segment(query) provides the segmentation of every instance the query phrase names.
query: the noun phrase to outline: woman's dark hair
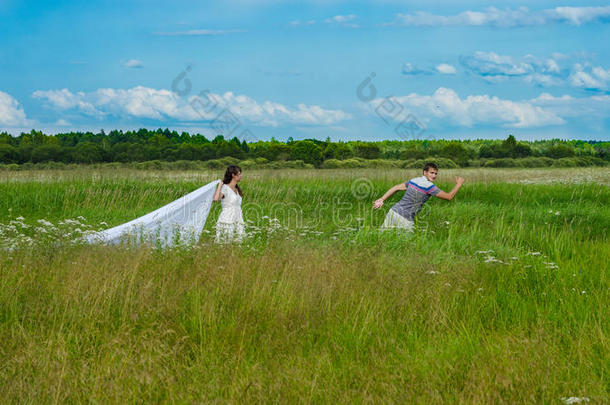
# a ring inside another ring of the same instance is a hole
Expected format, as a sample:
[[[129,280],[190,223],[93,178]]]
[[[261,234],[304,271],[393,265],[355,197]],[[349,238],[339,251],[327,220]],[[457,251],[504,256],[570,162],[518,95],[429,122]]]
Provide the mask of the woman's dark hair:
[[[227,184],[231,182],[233,175],[237,175],[241,172],[241,168],[239,166],[233,165],[229,165],[231,166],[228,166],[224,176],[223,183],[223,184]],[[236,183],[236,187],[240,196],[244,196],[243,195],[241,188]]]

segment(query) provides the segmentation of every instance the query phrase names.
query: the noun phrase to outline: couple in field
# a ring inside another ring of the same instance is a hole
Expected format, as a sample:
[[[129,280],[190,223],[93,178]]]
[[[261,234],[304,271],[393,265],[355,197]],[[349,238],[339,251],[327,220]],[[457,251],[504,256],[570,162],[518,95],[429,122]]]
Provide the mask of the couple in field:
[[[438,166],[433,163],[427,163],[423,169],[423,175],[393,186],[380,198],[373,203],[373,208],[378,209],[383,206],[385,201],[398,191],[405,191],[403,198],[389,210],[382,225],[381,230],[396,229],[413,230],[415,217],[427,200],[432,196],[447,200],[452,200],[459,190],[463,183],[463,178],[456,176],[456,184],[450,192],[444,192],[433,183],[438,174]],[[241,242],[245,236],[245,229],[241,206],[243,194],[238,184],[242,178],[242,171],[238,166],[232,165],[227,168],[223,179],[219,182],[213,197],[214,202],[221,202],[222,209],[216,225],[216,243]]]

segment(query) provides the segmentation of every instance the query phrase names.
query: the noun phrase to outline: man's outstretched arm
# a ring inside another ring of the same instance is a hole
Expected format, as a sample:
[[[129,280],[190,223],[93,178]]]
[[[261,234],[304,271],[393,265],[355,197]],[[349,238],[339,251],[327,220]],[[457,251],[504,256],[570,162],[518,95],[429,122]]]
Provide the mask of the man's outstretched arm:
[[[463,178],[458,176],[457,178],[456,176],[456,184],[452,190],[448,193],[447,192],[441,191],[436,195],[436,197],[447,200],[452,200],[455,196],[464,182]]]
[[[405,183],[401,183],[394,186],[387,191],[381,198],[377,200],[373,203],[373,208],[377,209],[384,205],[383,204],[385,200],[392,196],[395,192],[400,191],[405,191],[407,188]]]

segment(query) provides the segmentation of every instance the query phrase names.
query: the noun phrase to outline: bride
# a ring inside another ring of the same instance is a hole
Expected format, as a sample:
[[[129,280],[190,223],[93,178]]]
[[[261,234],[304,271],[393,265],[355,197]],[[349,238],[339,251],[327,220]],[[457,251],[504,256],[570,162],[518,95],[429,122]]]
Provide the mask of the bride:
[[[235,165],[230,165],[225,172],[224,179],[218,185],[213,197],[214,202],[220,201],[222,209],[216,225],[216,243],[241,242],[245,236],[244,221],[242,215],[241,205],[242,199],[242,192],[238,184],[242,177],[241,168]]]

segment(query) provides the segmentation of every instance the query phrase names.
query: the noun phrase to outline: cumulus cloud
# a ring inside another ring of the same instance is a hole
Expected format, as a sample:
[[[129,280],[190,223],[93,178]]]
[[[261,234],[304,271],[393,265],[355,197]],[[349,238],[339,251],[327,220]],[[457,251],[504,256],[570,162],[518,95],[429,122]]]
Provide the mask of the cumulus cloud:
[[[129,89],[118,89],[106,88],[87,93],[81,92],[73,93],[66,89],[34,92],[33,97],[43,100],[49,105],[60,110],[75,110],[84,114],[102,117],[110,115],[120,117],[143,118],[161,120],[173,120],[189,122],[209,121],[215,119],[221,111],[227,109],[238,118],[258,125],[273,126],[301,124],[312,125],[330,125],[351,118],[350,114],[337,110],[325,109],[319,106],[299,104],[294,108],[270,101],[258,102],[250,97],[229,92],[222,94],[207,93],[184,98],[171,91],[163,89],[159,90],[140,86]]]
[[[610,84],[610,70],[606,70],[599,66],[593,67],[577,63],[575,64],[571,73],[570,72],[569,80],[570,84],[574,86],[590,90],[607,90]]]
[[[455,67],[449,64],[443,63],[442,63],[436,66],[437,73],[438,72],[442,74],[454,74],[457,72],[456,71]]]
[[[35,98],[45,100],[49,105],[61,110],[76,109],[85,114],[92,116],[101,116],[102,112],[96,109],[92,103],[86,100],[86,95],[82,92],[72,93],[66,88],[59,90],[40,91],[42,90],[35,91],[32,95]]]
[[[0,125],[11,127],[24,126],[29,125],[30,121],[26,117],[26,115],[22,107],[17,100],[7,93],[0,91]]]
[[[440,15],[422,11],[418,11],[413,14],[398,14],[393,24],[408,26],[484,26],[507,27],[542,25],[550,23],[564,23],[574,25],[597,22],[606,22],[610,20],[610,6],[602,7],[561,7],[532,11],[526,7],[499,9],[491,6],[484,11],[476,11],[468,10],[452,15]]]
[[[395,98],[404,108],[416,116],[428,122],[432,120],[444,122],[450,126],[471,127],[478,125],[489,125],[518,128],[529,128],[564,124],[565,120],[551,111],[543,108],[528,101],[513,101],[487,95],[472,95],[462,98],[452,89],[440,87],[431,95],[422,95],[414,93]]]
[[[144,67],[143,63],[139,60],[135,59],[131,59],[123,63],[123,66],[127,68],[142,68]]]

